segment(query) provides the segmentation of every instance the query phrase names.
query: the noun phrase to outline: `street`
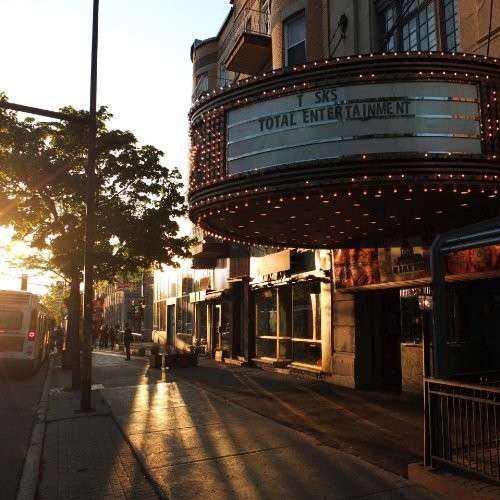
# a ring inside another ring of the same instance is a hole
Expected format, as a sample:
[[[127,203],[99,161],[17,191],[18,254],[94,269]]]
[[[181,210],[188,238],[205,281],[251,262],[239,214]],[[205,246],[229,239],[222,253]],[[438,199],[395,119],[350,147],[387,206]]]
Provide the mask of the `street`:
[[[207,370],[220,368],[203,366],[189,369],[175,369],[163,374],[160,370],[150,370],[145,358],[133,358],[129,363],[116,353],[99,352],[93,354],[93,414],[74,413],[79,403],[78,393],[65,390],[71,375],[56,364],[53,372],[39,488],[39,500],[99,498],[109,499],[122,498],[152,499],[157,497],[182,498],[274,498],[278,497],[295,498],[436,498],[425,490],[392,473],[352,454],[341,451],[331,442],[326,445],[308,433],[299,431],[268,417],[235,404],[196,383],[203,379],[208,389],[214,389],[215,383],[207,377]],[[223,368],[218,372],[226,378],[232,378],[231,369]],[[275,413],[283,413],[284,406],[275,400]],[[279,395],[280,389],[274,381],[276,387],[265,389]],[[288,409],[296,413],[299,422],[303,419],[291,404]],[[353,435],[345,435],[344,442],[354,441]],[[311,398],[310,394],[302,389],[305,399]],[[257,378],[261,373],[254,369]]]
[[[0,470],[1,498],[6,500],[15,499],[17,487],[22,471],[23,465],[33,426],[33,420],[41,394],[47,370],[47,362],[33,375],[29,375],[24,371],[11,367],[0,367],[0,423]]]

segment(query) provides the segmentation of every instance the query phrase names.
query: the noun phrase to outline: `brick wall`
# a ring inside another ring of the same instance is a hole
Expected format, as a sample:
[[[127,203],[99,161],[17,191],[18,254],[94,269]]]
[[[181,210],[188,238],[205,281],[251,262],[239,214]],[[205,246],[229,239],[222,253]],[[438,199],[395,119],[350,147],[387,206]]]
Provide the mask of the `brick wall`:
[[[490,1],[493,1],[493,10],[490,46],[490,56],[495,57],[500,57],[500,2],[497,0],[459,0],[460,36],[461,51],[472,53],[486,54],[487,42],[490,14]]]

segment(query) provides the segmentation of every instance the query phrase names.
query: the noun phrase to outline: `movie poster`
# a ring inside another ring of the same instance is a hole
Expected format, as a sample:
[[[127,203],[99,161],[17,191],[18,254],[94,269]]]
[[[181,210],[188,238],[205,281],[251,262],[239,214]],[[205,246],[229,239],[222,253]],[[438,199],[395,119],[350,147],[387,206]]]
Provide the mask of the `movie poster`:
[[[484,247],[465,250],[448,254],[446,257],[446,264],[447,274],[453,275],[460,274],[484,272],[500,270],[500,245],[493,245]]]
[[[417,279],[430,276],[430,256],[428,248],[418,245],[413,245],[405,240],[400,247],[391,247],[379,249],[379,261],[381,282],[392,282]]]
[[[340,249],[335,251],[335,279],[337,288],[344,288],[362,286],[380,283],[380,277],[378,259],[378,253],[376,248],[364,248],[360,249]]]

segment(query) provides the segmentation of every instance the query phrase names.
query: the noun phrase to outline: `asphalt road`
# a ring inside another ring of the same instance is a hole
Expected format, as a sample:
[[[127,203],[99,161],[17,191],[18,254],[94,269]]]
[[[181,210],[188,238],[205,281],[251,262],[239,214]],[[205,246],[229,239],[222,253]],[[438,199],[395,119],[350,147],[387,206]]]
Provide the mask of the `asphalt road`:
[[[34,421],[34,417],[41,394],[48,366],[47,361],[35,375],[28,375],[25,371],[0,365],[0,483],[1,487],[0,496],[3,500],[15,499],[17,488],[30,438]]]

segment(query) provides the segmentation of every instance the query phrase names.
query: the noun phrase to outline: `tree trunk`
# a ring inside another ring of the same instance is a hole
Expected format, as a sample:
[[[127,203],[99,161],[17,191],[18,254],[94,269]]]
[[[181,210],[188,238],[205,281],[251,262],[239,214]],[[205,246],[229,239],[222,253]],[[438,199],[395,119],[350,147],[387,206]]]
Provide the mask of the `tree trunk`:
[[[76,272],[71,276],[70,291],[70,297],[69,299],[70,305],[68,327],[68,339],[70,343],[70,348],[72,363],[72,389],[77,390],[80,388],[80,326],[81,306],[80,283],[80,272]]]

